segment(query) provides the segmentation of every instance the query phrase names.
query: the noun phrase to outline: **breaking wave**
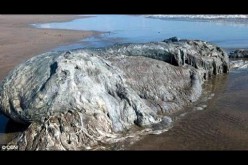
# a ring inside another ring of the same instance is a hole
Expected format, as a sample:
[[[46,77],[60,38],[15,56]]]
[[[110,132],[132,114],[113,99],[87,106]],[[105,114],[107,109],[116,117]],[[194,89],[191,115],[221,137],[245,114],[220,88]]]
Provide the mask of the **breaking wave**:
[[[248,15],[147,15],[145,16],[149,18],[166,19],[170,19],[187,20],[195,20],[212,21],[223,21],[240,22],[248,22]]]

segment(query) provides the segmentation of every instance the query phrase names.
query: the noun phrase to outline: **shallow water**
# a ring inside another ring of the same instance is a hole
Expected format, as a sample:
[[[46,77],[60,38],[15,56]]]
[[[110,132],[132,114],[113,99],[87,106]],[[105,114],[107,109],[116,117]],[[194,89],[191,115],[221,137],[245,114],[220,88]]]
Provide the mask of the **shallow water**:
[[[248,24],[244,23],[242,24],[238,24],[230,21],[225,23],[213,22],[196,20],[192,20],[186,19],[186,21],[174,19],[166,19],[164,20],[160,19],[148,18],[144,16],[118,15],[97,15],[94,17],[85,18],[81,19],[78,19],[68,22],[51,23],[43,24],[37,24],[33,26],[40,28],[69,29],[76,30],[92,30],[106,32],[102,36],[94,38],[89,38],[75,44],[59,47],[54,50],[60,50],[76,48],[89,47],[98,47],[109,46],[118,43],[139,42],[141,43],[153,41],[161,41],[167,38],[171,37],[176,36],[183,39],[197,39],[212,42],[222,47],[227,48],[242,48],[247,47],[248,43]]]

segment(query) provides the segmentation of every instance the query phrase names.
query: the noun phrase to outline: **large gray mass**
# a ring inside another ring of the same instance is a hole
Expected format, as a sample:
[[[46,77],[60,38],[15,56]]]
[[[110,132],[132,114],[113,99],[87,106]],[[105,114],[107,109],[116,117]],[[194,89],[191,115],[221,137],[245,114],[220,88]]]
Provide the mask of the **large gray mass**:
[[[218,47],[209,43],[201,41],[175,40],[168,39],[163,42],[159,42],[140,44],[132,44],[116,45],[111,47],[99,49],[83,49],[65,52],[49,52],[32,58],[14,69],[2,82],[0,88],[0,109],[5,115],[18,122],[25,123],[31,123],[27,130],[10,143],[18,145],[20,150],[74,150],[89,149],[107,144],[116,142],[124,137],[127,132],[135,126],[148,127],[158,123],[170,123],[165,121],[170,121],[167,116],[171,113],[181,109],[186,105],[197,100],[201,96],[203,82],[214,75],[229,72],[229,64],[228,57],[224,51]]]

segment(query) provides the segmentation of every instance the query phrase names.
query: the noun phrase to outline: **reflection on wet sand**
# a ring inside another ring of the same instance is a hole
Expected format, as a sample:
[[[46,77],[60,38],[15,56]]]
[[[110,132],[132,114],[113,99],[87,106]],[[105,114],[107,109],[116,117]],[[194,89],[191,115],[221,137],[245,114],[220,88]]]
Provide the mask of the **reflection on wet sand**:
[[[6,144],[12,139],[17,136],[20,132],[24,131],[28,126],[29,125],[23,125],[19,123],[17,123],[13,121],[8,119],[4,116],[1,116],[1,120],[3,121],[3,119],[6,123],[5,122],[3,129],[1,126],[0,133],[0,145]]]
[[[248,128],[247,124],[248,120],[248,103],[247,101],[248,97],[247,93],[248,93],[248,72],[246,71],[236,73],[229,73],[229,75],[219,76],[206,84],[205,88],[215,93],[215,96],[207,102],[208,107],[202,111],[192,111],[184,116],[175,123],[172,129],[165,133],[157,136],[149,135],[142,140],[126,148],[133,150],[205,150],[244,150],[248,149]]]

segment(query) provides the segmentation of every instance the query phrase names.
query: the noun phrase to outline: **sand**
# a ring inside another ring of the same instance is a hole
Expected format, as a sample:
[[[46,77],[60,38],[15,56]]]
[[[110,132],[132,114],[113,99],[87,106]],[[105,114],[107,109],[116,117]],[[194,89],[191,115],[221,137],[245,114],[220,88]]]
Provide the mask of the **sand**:
[[[247,70],[240,72],[231,72],[227,75],[220,75],[206,82],[205,83],[205,90],[211,90],[214,94],[212,98],[205,102],[207,106],[204,110],[198,111],[192,111],[193,107],[189,107],[184,110],[187,113],[177,121],[174,121],[173,126],[169,131],[159,135],[148,135],[141,140],[126,148],[128,150],[248,150],[248,129],[247,125],[248,121],[248,113],[247,109],[248,105],[248,84],[243,82],[248,82]]]
[[[39,23],[58,22],[69,21],[78,18],[86,17],[87,16],[65,15],[0,15],[0,82],[7,75],[9,71],[19,64],[34,56],[48,51],[58,46],[63,45],[69,44],[80,40],[87,37],[100,34],[100,32],[90,31],[82,31],[64,30],[42,29],[36,29],[29,24]],[[12,131],[8,132],[8,133],[1,129],[0,132],[0,144],[4,144],[12,139],[16,135],[16,131]],[[5,117],[0,114],[0,120],[3,120]]]
[[[37,23],[58,22],[65,21],[69,21],[76,18],[85,17],[87,16],[65,15],[0,15],[0,81],[7,75],[9,71],[19,64],[23,62],[31,57],[42,53],[50,50],[60,45],[64,45],[75,42],[87,37],[100,34],[100,32],[90,31],[81,31],[65,30],[43,29],[39,29],[33,28],[30,24]]]

